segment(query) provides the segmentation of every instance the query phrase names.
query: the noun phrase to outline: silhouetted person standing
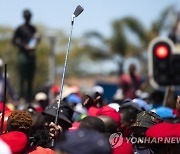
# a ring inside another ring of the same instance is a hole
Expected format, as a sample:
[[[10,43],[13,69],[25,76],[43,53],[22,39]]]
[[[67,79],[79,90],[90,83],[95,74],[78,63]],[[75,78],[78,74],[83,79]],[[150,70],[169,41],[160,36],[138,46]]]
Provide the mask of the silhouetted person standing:
[[[15,31],[13,38],[13,44],[17,46],[19,48],[18,57],[19,77],[20,81],[19,86],[20,90],[19,92],[20,98],[24,98],[28,101],[30,101],[32,97],[32,90],[33,82],[35,71],[35,50],[39,37],[37,33],[36,32],[36,28],[30,23],[32,15],[30,11],[29,10],[25,10],[23,11],[23,15],[25,22],[25,23],[19,26]]]
[[[136,73],[136,66],[134,64],[130,64],[128,71],[130,71],[126,74],[122,74],[119,81],[120,85],[121,89],[122,88],[124,99],[134,99],[136,97],[135,92],[136,94],[136,89],[137,91],[140,87],[141,82],[141,78],[139,74]]]

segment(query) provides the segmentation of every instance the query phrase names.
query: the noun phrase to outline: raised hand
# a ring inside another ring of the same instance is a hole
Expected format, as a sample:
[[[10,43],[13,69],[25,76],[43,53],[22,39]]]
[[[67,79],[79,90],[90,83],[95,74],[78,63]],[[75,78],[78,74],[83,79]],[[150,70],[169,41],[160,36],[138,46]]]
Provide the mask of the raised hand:
[[[82,104],[87,108],[88,108],[92,106],[97,106],[97,103],[98,105],[100,98],[101,100],[101,96],[96,97],[95,99],[90,96],[86,94],[84,100]]]
[[[63,131],[62,127],[59,125],[54,124],[56,123],[51,122],[49,125],[49,133],[50,139],[52,139],[55,138],[53,139],[60,137],[58,136],[62,135]]]

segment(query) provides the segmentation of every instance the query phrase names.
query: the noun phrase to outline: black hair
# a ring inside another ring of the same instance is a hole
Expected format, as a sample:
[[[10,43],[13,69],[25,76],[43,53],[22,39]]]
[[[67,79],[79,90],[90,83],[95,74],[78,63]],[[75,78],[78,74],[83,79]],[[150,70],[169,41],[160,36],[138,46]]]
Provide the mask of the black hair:
[[[123,106],[119,108],[119,112],[122,114],[124,114],[124,120],[130,123],[130,122],[133,120],[131,119],[136,120],[137,114],[141,112],[136,108],[135,107],[130,105],[125,105],[127,106]]]
[[[109,136],[112,134],[117,132],[118,127],[115,121],[110,117],[102,115],[98,116],[98,118],[99,118],[104,122],[105,126],[105,133],[108,137]]]
[[[163,102],[164,95],[163,92],[159,91],[160,90],[156,90],[152,92],[150,96],[150,98],[153,102],[154,104],[158,104]]]
[[[90,116],[88,116],[83,119],[82,120],[79,127],[82,128],[90,129],[95,130],[99,132],[104,133],[105,131],[105,126],[104,122],[100,119],[96,117]]]
[[[32,15],[32,12],[31,14],[30,10],[27,9],[23,11],[23,17],[27,23],[29,23],[31,19]]]
[[[43,129],[36,130],[32,135],[29,140],[30,144],[30,146],[40,146],[44,148],[51,148],[51,144],[50,146],[51,140],[49,136],[49,130],[46,128],[41,128]]]
[[[23,16],[31,16],[32,14],[30,10],[29,9],[25,9],[23,12]]]

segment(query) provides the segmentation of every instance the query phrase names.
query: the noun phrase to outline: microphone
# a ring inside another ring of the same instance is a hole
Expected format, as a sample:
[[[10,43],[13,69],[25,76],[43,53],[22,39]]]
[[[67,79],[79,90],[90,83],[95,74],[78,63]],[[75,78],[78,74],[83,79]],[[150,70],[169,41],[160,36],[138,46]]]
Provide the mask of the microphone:
[[[72,16],[72,25],[74,22],[74,18],[78,16],[83,12],[84,8],[80,5],[78,5],[75,10]]]

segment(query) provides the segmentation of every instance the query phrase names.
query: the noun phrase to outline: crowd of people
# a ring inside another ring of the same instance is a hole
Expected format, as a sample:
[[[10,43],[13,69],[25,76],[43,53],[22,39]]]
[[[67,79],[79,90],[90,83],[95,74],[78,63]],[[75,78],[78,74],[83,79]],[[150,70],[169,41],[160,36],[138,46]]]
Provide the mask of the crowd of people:
[[[17,104],[6,104],[5,109],[3,126],[1,125],[2,134],[0,136],[0,154],[70,154],[144,154],[169,154],[171,153],[178,154],[180,147],[179,143],[180,135],[179,131],[180,125],[180,97],[176,95],[174,101],[175,107],[163,106],[163,93],[159,91],[155,91],[151,94],[139,90],[140,79],[135,74],[135,67],[131,65],[130,66],[129,74],[122,75],[120,79],[120,83],[122,86],[114,96],[111,102],[104,101],[103,97],[104,91],[103,87],[97,85],[92,88],[90,93],[88,94],[83,93],[80,88],[76,86],[64,85],[61,102],[58,102],[60,89],[57,85],[51,87],[51,94],[52,100],[50,100],[49,95],[45,90],[40,91],[36,94],[32,103]],[[57,123],[55,123],[55,119],[58,107],[58,103],[60,103],[60,109]],[[0,121],[2,122],[3,101],[0,104]],[[166,138],[170,140],[174,138],[175,140],[172,144],[165,142]],[[134,141],[130,139],[137,139],[141,136],[142,142],[138,140]],[[134,77],[138,80],[132,79]]]

